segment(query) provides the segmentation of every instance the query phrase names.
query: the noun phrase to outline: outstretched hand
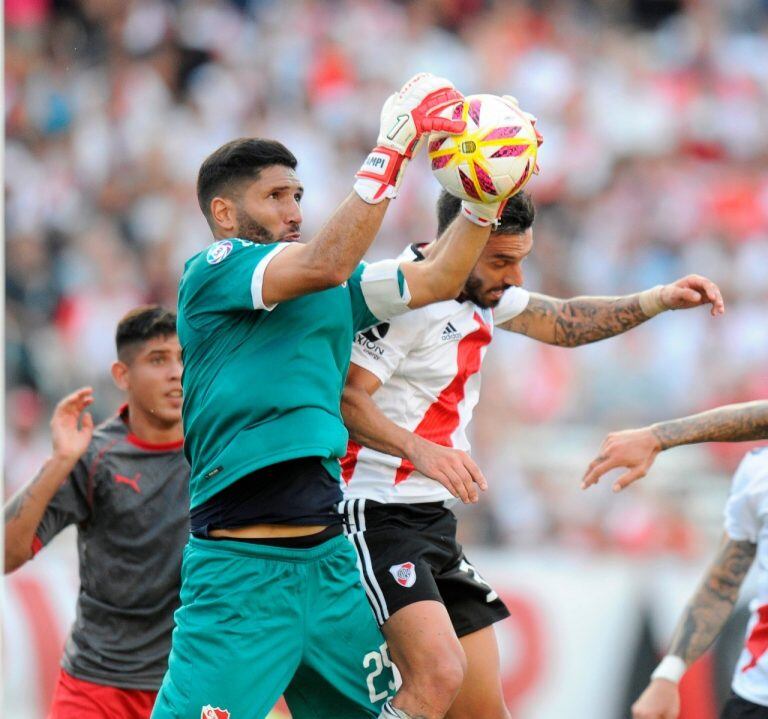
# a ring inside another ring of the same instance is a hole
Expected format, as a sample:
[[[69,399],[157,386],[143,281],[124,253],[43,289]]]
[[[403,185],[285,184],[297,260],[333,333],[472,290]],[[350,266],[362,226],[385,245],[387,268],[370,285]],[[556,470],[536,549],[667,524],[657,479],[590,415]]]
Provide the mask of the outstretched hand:
[[[658,438],[650,427],[632,429],[608,434],[602,444],[598,455],[590,464],[583,478],[581,488],[585,489],[598,482],[603,475],[615,468],[622,467],[628,470],[615,481],[612,488],[614,492],[618,492],[637,480],[645,476],[662,448]]]
[[[92,438],[94,426],[92,415],[84,410],[93,403],[93,389],[89,387],[84,387],[63,398],[56,406],[50,423],[52,434],[53,446],[55,455],[62,459],[70,461],[75,461],[80,458],[85,451]]]
[[[702,305],[711,304],[711,316],[722,315],[725,311],[724,302],[719,287],[713,282],[707,278],[699,275],[691,274],[661,288],[661,300],[666,307],[673,310],[693,308]]]

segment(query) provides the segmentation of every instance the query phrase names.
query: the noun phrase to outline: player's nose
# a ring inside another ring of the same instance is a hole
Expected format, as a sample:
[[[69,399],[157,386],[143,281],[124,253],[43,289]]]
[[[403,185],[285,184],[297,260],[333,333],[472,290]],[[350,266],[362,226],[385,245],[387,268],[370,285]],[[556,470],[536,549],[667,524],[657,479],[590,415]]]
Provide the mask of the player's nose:
[[[169,363],[169,374],[171,379],[180,381],[183,371],[183,365],[181,361],[177,360]]]
[[[505,281],[506,284],[512,286],[523,286],[524,279],[523,270],[517,265],[507,270]]]
[[[287,224],[296,225],[300,225],[303,219],[301,208],[298,202],[293,199],[290,203],[285,215],[284,220]]]

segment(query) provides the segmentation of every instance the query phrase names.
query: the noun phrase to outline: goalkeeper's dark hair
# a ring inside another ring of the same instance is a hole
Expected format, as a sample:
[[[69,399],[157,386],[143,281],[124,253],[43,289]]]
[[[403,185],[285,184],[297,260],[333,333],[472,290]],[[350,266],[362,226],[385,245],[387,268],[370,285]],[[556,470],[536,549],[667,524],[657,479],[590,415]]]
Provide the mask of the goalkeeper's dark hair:
[[[213,220],[210,214],[210,205],[213,198],[236,192],[243,181],[252,181],[257,180],[262,169],[269,166],[280,165],[295,169],[298,163],[296,157],[280,141],[258,138],[239,138],[223,145],[208,156],[201,165],[197,180],[197,194],[200,207],[209,224],[213,227]]]
[[[130,311],[118,322],[115,339],[118,358],[128,364],[134,358],[137,347],[149,340],[158,337],[167,337],[176,335],[176,314],[158,305],[148,305],[138,307]]]
[[[493,230],[493,234],[522,234],[533,225],[535,217],[535,208],[531,198],[527,193],[521,191],[511,197],[504,208],[497,228]],[[437,236],[440,237],[451,223],[459,214],[461,206],[461,200],[443,189],[437,203],[437,215],[438,225]]]

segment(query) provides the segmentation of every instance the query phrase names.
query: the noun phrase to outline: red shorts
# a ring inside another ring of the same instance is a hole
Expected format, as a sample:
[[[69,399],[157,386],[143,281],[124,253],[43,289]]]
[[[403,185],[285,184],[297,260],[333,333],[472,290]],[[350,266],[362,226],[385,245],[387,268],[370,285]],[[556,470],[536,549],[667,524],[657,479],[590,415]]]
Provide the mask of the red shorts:
[[[149,719],[158,691],[125,689],[102,685],[76,678],[61,669],[54,693],[52,705],[47,719]]]

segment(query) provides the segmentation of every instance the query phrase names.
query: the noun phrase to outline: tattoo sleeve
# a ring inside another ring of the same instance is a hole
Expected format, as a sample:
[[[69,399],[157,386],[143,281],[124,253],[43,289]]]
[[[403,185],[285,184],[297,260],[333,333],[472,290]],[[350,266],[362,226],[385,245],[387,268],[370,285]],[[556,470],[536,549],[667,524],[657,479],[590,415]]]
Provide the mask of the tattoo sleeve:
[[[650,319],[640,308],[639,295],[620,297],[577,297],[566,301],[532,293],[526,310],[517,317],[500,326],[505,329],[523,334],[548,343],[565,347],[573,347],[594,342],[620,334]]]
[[[677,445],[714,441],[742,441],[768,439],[768,401],[755,401],[747,403],[728,405],[695,415],[652,425],[652,429],[664,450]]]
[[[689,665],[705,652],[718,635],[731,613],[738,596],[741,585],[755,557],[756,545],[748,541],[737,541],[725,538],[717,557],[711,566],[704,580],[686,607],[675,631],[670,648],[669,653],[680,657]]]

